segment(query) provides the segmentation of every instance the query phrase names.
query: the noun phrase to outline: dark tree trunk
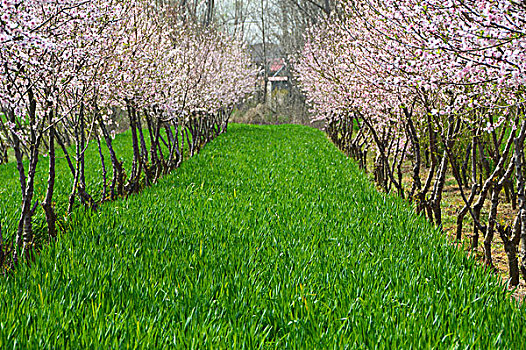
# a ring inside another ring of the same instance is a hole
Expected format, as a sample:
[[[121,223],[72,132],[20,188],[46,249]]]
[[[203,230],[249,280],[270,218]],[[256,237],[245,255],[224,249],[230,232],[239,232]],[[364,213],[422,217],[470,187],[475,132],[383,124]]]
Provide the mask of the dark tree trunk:
[[[85,158],[84,156],[86,147],[85,126],[85,111],[84,104],[81,103],[77,122],[75,125],[74,132],[76,148],[76,162],[74,179],[71,193],[69,198],[68,213],[71,213],[73,209],[75,200],[75,195],[78,195],[82,204],[90,208],[95,209],[96,207],[95,203],[92,197],[87,193],[85,179]]]
[[[508,157],[510,150],[515,138],[515,133],[513,130],[508,139],[503,152],[499,157],[498,163],[495,169],[488,177],[484,183],[480,192],[479,197],[473,208],[474,222],[474,231],[472,243],[472,249],[476,249],[478,247],[480,219],[480,214],[488,193],[492,187],[495,180],[499,176],[503,173],[504,168],[504,164]],[[487,169],[489,170],[489,165],[487,165]]]
[[[473,148],[473,143],[469,143],[467,148],[466,151],[464,161],[463,160],[461,171],[463,183],[466,188],[468,186],[467,173],[468,165],[470,158],[471,152],[472,146]]]
[[[519,214],[514,221],[513,230],[514,235],[510,240],[511,232],[510,226],[504,227],[497,223],[497,229],[504,244],[504,248],[508,259],[509,285],[513,287],[519,285],[519,267],[517,253],[517,241],[515,241],[515,237],[519,237],[518,236],[520,229],[520,219]]]
[[[169,146],[168,165],[168,171],[172,170],[176,167],[177,161],[175,158],[177,145],[175,143],[175,139],[171,128],[171,124],[167,123],[166,122],[164,126],[167,137]]]
[[[409,196],[408,196],[410,201],[415,200],[416,204],[416,209],[417,213],[422,212],[423,208],[423,203],[425,199],[419,196],[415,196],[415,193],[419,194],[422,186],[420,175],[421,161],[421,153],[420,142],[417,134],[416,129],[412,120],[412,113],[406,108],[404,108],[404,112],[407,120],[406,127],[407,132],[412,145],[413,151],[413,168],[412,177],[413,181]]]
[[[28,96],[30,101],[29,116],[29,123],[34,126],[30,131],[30,146],[29,163],[27,177],[23,182],[25,182],[25,187],[23,190],[21,214],[18,227],[15,252],[18,248],[22,247],[21,255],[28,261],[32,259],[33,243],[33,235],[32,218],[35,212],[38,202],[33,205],[34,188],[34,184],[39,154],[39,149],[42,136],[41,131],[42,125],[37,125],[36,114],[36,101],[30,88]],[[16,266],[18,258],[15,253],[13,261]],[[21,157],[17,161],[22,162]],[[19,136],[12,135],[17,138]]]
[[[526,281],[526,188],[523,170],[524,164],[524,135],[526,132],[526,121],[523,121],[521,128],[521,137],[515,138],[515,147],[514,149],[515,153],[514,158],[517,182],[517,192],[520,223],[520,234],[518,235],[519,241],[519,255],[521,260],[520,264],[520,268],[522,276]]]
[[[177,122],[174,123],[175,133],[174,147],[175,149],[177,158],[176,159],[176,163],[175,167],[178,168],[180,165],[182,161],[182,157],[181,153],[179,135],[179,126]],[[184,143],[184,138],[183,141]]]
[[[132,134],[132,141],[133,157],[131,174],[128,183],[126,187],[128,194],[135,193],[139,192],[139,180],[142,169],[142,164],[140,154],[139,144],[137,132],[136,115],[136,109],[132,106],[130,101],[127,101],[128,116],[130,123],[130,127]]]
[[[3,164],[8,163],[8,151],[7,153],[8,148],[7,146],[1,138],[0,139],[0,164]],[[7,135],[6,136],[7,138]]]
[[[64,156],[67,162],[71,172],[74,177],[75,173],[75,168],[71,160],[71,158],[64,142],[61,138],[59,133],[55,131],[54,135],[57,142],[60,146],[64,154]]]
[[[48,230],[48,234],[51,239],[56,238],[56,220],[57,218],[52,203],[54,190],[55,180],[55,165],[56,161],[55,150],[55,127],[53,124],[53,112],[49,112],[48,122],[49,124],[49,128],[48,159],[49,163],[48,168],[48,175],[47,188],[45,198],[42,204],[43,209],[45,213]]]
[[[157,149],[159,148],[158,144],[158,137],[154,133],[155,128],[155,124],[148,111],[145,108],[144,114],[150,139],[150,151],[151,165],[154,170],[153,181],[155,181],[159,178],[160,174],[161,164],[160,165]]]
[[[467,203],[463,207],[458,214],[457,218],[456,239],[460,242],[462,238],[463,222],[464,217],[469,211],[477,193],[479,188],[477,180],[477,165],[476,161],[477,153],[477,149],[478,129],[472,139],[471,147],[468,148],[469,153],[472,153],[471,158],[472,163],[471,190],[470,196]],[[463,164],[462,172],[462,176],[464,176],[464,183],[467,183],[466,176],[464,170],[467,166],[467,164],[465,168]],[[470,157],[466,156],[465,161]],[[462,188],[461,191],[462,194]]]
[[[136,117],[137,129],[139,133],[140,145],[142,161],[144,164],[148,163],[148,152],[143,132],[142,128],[142,124],[140,120],[140,116],[137,110],[136,111]]]
[[[103,155],[101,142],[100,138],[101,137],[97,134],[96,138],[97,142],[99,156],[101,163],[102,170],[103,184],[102,197],[102,201],[105,201],[107,196],[107,173],[104,155]]]
[[[499,195],[502,190],[504,184],[508,179],[513,171],[513,167],[514,163],[510,162],[508,167],[505,172],[502,176],[500,180],[492,186],[491,207],[486,230],[486,234],[484,240],[484,259],[487,266],[493,267],[492,251],[492,247],[491,247],[494,235],[494,231],[497,226],[498,228],[497,217],[497,213],[499,201]],[[506,156],[501,156],[507,158],[507,154]],[[514,134],[513,130],[511,134]]]
[[[492,189],[491,200],[491,205],[486,232],[485,231],[484,244],[484,264],[490,267],[493,267],[492,250],[492,243],[494,235],[494,231],[496,223],[497,211],[498,206],[499,202],[499,194],[501,189],[495,184]]]
[[[113,173],[112,178],[112,182],[110,186],[110,198],[111,200],[115,199],[116,195],[123,195],[124,177],[124,173],[123,169],[122,164],[117,158],[116,154],[112,145],[112,140],[110,135],[105,125],[100,113],[96,113],[97,120],[106,144],[108,148],[110,154],[110,158],[112,165],[112,169]]]
[[[434,223],[441,228],[442,224],[442,220],[441,203],[443,191],[445,183],[445,178],[447,170],[448,164],[447,157],[444,151],[435,182],[433,192],[433,196],[430,204],[431,208],[434,218]]]

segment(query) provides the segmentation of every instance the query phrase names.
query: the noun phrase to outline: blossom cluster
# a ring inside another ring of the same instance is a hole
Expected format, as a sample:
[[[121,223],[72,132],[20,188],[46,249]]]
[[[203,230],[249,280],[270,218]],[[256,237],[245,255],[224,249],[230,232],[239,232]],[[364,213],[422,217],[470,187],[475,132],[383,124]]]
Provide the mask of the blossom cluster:
[[[429,113],[439,114],[456,113],[484,109],[486,113],[491,110],[500,110],[523,103],[523,87],[526,80],[526,34],[525,29],[526,9],[522,3],[507,0],[489,1],[485,0],[471,1],[404,0],[400,1],[376,1],[364,3],[344,2],[343,13],[312,30],[307,36],[307,42],[303,55],[299,60],[297,73],[313,109],[315,118],[324,118],[329,115],[340,114],[342,110],[357,110],[376,117],[381,124],[387,119],[399,120],[399,107],[415,103]]]
[[[123,105],[131,100],[138,106],[154,106],[179,113],[196,108],[212,111],[237,103],[252,91],[256,74],[243,44],[213,29],[195,27],[172,19],[168,10],[140,0],[123,2],[114,0],[96,0],[92,1],[66,0],[47,1],[39,0],[3,0],[0,5],[0,105],[5,115],[10,110],[19,118],[25,119],[33,106],[43,116],[51,107],[59,118],[77,112],[80,105],[91,110]]]

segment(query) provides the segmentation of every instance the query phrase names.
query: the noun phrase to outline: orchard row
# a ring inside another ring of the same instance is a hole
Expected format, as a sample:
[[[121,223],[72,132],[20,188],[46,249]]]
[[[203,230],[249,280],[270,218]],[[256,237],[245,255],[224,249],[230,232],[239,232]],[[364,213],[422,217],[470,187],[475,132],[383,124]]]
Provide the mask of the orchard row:
[[[10,252],[10,265],[16,265],[21,256],[30,257],[34,245],[33,218],[41,206],[44,212],[49,237],[55,237],[57,232],[57,218],[65,213],[56,213],[54,193],[56,178],[71,178],[71,190],[66,213],[73,211],[76,201],[95,209],[98,196],[104,201],[134,193],[180,165],[185,153],[192,156],[205,143],[226,129],[230,112],[254,87],[256,72],[243,44],[213,28],[196,25],[178,17],[177,11],[139,0],[128,1],[100,0],[19,1],[7,0],[0,3],[0,159],[5,162],[10,156],[16,160],[21,196],[18,225],[14,232],[3,232],[8,244],[0,237],[0,259],[7,262],[6,250]],[[132,164],[125,166],[112,144],[115,120],[124,118],[131,130]],[[102,195],[92,193],[85,180],[85,152],[92,142],[99,148]],[[46,156],[47,185],[44,198],[35,198],[35,181],[40,156]],[[56,172],[57,151],[67,160],[69,171]]]
[[[526,6],[521,2],[502,0],[446,1],[426,0],[376,1],[365,2],[344,1],[337,14],[308,33],[303,55],[297,61],[297,74],[318,119],[327,120],[327,132],[337,144],[366,168],[368,152],[375,151],[374,173],[376,181],[387,190],[393,189],[400,195],[415,203],[417,210],[439,226],[443,224],[442,214],[444,190],[448,174],[454,177],[463,206],[458,212],[456,239],[462,239],[463,224],[468,217],[473,223],[470,245],[476,249],[482,239],[486,265],[493,265],[492,245],[496,234],[502,240],[508,257],[511,285],[518,285],[520,272],[526,279],[526,212],[524,162],[524,141],[526,130],[524,111],[524,84],[526,80]],[[503,221],[498,221],[503,193],[514,209],[514,218]],[[410,162],[411,178],[409,185],[403,181],[403,167]]]

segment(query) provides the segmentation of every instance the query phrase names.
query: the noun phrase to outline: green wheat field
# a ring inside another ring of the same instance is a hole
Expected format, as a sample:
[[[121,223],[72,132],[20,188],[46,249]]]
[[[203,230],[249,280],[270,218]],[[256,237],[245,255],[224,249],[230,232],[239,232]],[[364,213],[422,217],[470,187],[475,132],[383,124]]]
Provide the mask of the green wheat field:
[[[186,348],[342,349],[406,348],[521,348],[525,344],[519,335],[526,331],[525,310],[510,298],[510,293],[500,281],[447,242],[445,237],[399,199],[377,192],[366,175],[328,141],[322,131],[302,126],[253,126],[232,124],[228,132],[207,145],[200,154],[183,162],[180,168],[137,195],[102,205],[96,212],[79,208],[61,223],[66,229],[54,243],[46,244],[31,264],[24,264],[0,280],[0,349],[53,348],[85,349]],[[2,183],[0,211],[4,232],[12,232],[16,226],[18,197],[14,163],[0,167]],[[69,173],[57,187],[57,206],[65,205],[70,189]],[[88,149],[87,164],[99,161],[96,146]],[[114,140],[121,154],[126,153],[125,137]],[[69,171],[62,160],[58,171]]]

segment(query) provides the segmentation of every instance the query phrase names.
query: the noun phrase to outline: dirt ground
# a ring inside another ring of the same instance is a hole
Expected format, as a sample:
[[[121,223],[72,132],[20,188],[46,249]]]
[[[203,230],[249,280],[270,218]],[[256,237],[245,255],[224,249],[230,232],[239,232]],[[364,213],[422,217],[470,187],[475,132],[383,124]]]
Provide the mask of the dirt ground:
[[[480,234],[478,247],[474,250],[470,248],[473,231],[473,222],[469,213],[465,216],[463,225],[462,240],[460,243],[455,240],[457,214],[464,205],[457,183],[451,173],[446,178],[446,184],[444,189],[442,202],[443,230],[452,244],[465,251],[466,254],[476,260],[482,265],[483,263],[483,233]],[[503,243],[498,234],[495,234],[492,247],[492,251],[494,267],[491,271],[502,279],[504,284],[509,280],[508,266],[508,260],[505,252]],[[512,224],[517,211],[512,209],[511,202],[507,202],[503,190],[500,196],[497,221],[506,224]],[[523,301],[526,295],[526,282],[520,275],[520,284],[516,287],[509,287],[510,291],[514,289],[513,297],[519,301]],[[403,179],[404,187],[409,189],[412,183],[411,175],[412,165],[408,161],[403,167]],[[481,218],[486,218],[489,212],[490,202],[488,197],[481,213]],[[424,168],[420,175],[424,183],[427,173]],[[469,195],[470,189],[464,191],[466,195]],[[374,160],[368,160],[370,164],[374,164]]]
[[[479,245],[476,250],[472,251],[470,246],[473,229],[473,221],[468,213],[464,220],[461,244],[455,241],[456,225],[457,214],[464,204],[458,186],[452,176],[448,181],[448,186],[444,189],[443,206],[443,228],[451,243],[456,245],[470,256],[477,260],[481,264],[483,264],[483,246],[482,248],[483,233],[479,239]],[[503,243],[498,234],[495,234],[492,246],[492,252],[494,268],[492,272],[501,277],[504,282],[507,282],[509,278],[508,265],[508,259],[504,249]],[[501,192],[497,221],[503,223],[512,224],[517,211],[512,209],[511,203],[507,202],[503,192]],[[521,276],[520,281],[513,295],[517,299],[522,301],[526,295],[526,283]],[[487,198],[484,208],[481,213],[482,218],[487,217],[489,212],[490,202]],[[515,288],[509,287],[510,290]]]

